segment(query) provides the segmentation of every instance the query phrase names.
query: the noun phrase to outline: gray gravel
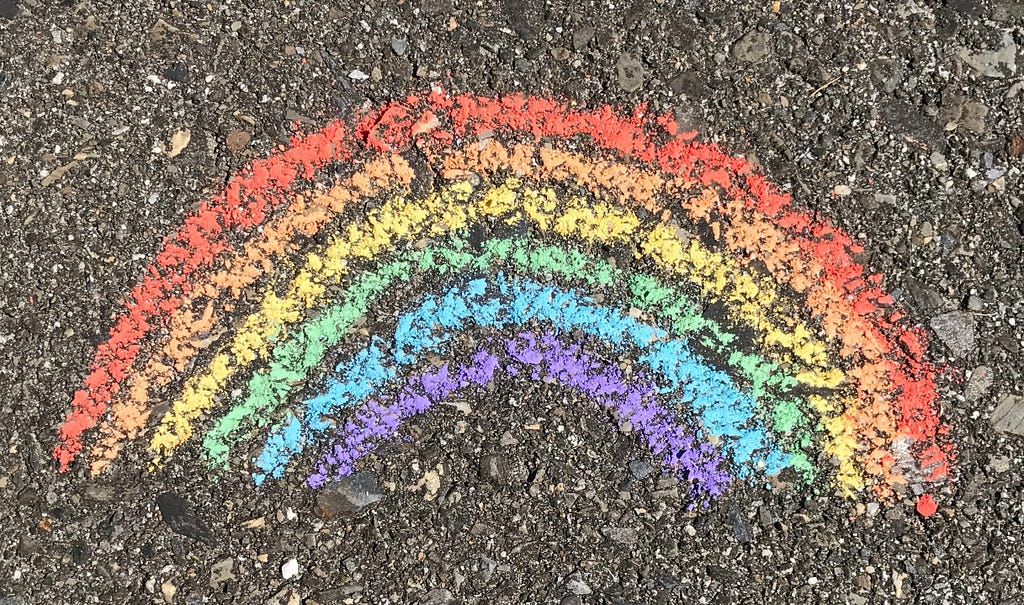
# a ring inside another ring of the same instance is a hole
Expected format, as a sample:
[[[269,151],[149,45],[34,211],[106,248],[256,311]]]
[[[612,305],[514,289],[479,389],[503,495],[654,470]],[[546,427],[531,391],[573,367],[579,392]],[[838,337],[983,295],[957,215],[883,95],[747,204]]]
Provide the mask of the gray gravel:
[[[1024,132],[1024,8],[1015,0],[837,2],[743,1],[618,2],[411,0],[395,3],[186,1],[0,2],[0,445],[0,604],[83,603],[780,603],[1019,603],[1024,601],[1024,437],[1019,435],[1024,305],[1024,209],[1020,157],[1010,152],[1009,139]],[[758,164],[802,205],[833,220],[864,243],[863,262],[886,276],[886,284],[934,342],[935,362],[943,369],[942,404],[958,449],[956,493],[927,521],[903,505],[889,508],[842,500],[827,492],[748,485],[704,511],[686,511],[673,479],[647,469],[631,435],[611,430],[597,412],[562,403],[555,389],[487,393],[516,406],[475,406],[468,433],[457,433],[455,410],[417,422],[415,443],[398,443],[367,464],[375,483],[326,503],[295,482],[254,490],[244,475],[207,476],[194,449],[152,475],[141,452],[129,452],[115,474],[93,480],[81,468],[60,476],[47,456],[66,405],[121,299],[173,225],[249,161],[272,151],[298,128],[312,128],[365,103],[398,97],[436,81],[454,91],[543,93],[586,105],[609,102],[674,111],[683,125]],[[210,530],[209,545],[175,530],[157,503],[169,491],[188,501],[195,525]],[[445,469],[436,499],[407,488],[440,463]],[[295,558],[297,575],[283,580],[281,567]]]

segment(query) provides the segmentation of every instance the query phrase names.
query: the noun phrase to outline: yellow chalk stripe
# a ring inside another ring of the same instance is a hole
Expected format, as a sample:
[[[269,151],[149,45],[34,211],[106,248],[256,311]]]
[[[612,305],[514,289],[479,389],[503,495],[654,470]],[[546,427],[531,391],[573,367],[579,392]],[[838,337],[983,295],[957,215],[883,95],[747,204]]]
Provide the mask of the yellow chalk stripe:
[[[825,398],[817,395],[807,397],[808,404],[820,415],[820,424],[830,437],[822,443],[823,452],[839,460],[839,465],[836,470],[835,483],[843,492],[844,496],[850,496],[864,487],[864,479],[854,462],[859,445],[854,433],[857,424],[844,415],[834,416],[838,411],[836,405]],[[842,401],[840,409],[852,409],[845,406],[855,405],[855,397]]]
[[[340,283],[347,272],[349,258],[372,258],[393,248],[398,240],[436,236],[465,227],[484,216],[507,216],[511,223],[527,217],[540,229],[593,242],[641,242],[634,252],[637,257],[648,256],[674,273],[696,283],[706,296],[726,302],[734,320],[751,326],[761,333],[761,346],[779,360],[805,367],[799,372],[809,386],[833,387],[843,381],[842,371],[830,367],[824,344],[815,339],[800,320],[786,316],[786,309],[772,282],[752,275],[734,259],[706,250],[696,239],[684,244],[672,228],[660,223],[644,233],[638,216],[629,209],[575,197],[560,203],[553,189],[524,189],[518,179],[511,178],[470,202],[475,189],[467,182],[458,182],[417,202],[398,197],[371,212],[364,221],[344,226],[322,251],[308,254],[305,267],[292,281],[284,297],[267,290],[259,310],[248,317],[229,346],[222,348],[204,372],[189,378],[182,393],[163,418],[149,445],[159,455],[167,455],[192,435],[191,423],[214,405],[216,396],[235,372],[257,358],[266,358],[274,341],[289,324],[299,321],[307,310],[324,304],[328,289]],[[852,485],[857,475],[855,468],[847,479]],[[847,452],[838,446],[825,451]]]

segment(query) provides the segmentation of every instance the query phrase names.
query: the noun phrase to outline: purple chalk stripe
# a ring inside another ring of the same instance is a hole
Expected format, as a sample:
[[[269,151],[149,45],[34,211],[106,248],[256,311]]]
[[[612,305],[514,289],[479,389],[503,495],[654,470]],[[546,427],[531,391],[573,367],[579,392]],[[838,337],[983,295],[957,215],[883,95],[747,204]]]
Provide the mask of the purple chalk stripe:
[[[460,388],[486,385],[500,372],[510,376],[527,373],[536,381],[543,373],[561,385],[581,391],[602,406],[614,409],[621,419],[628,419],[642,436],[651,452],[662,460],[664,468],[690,484],[692,497],[695,501],[706,502],[720,495],[732,481],[720,454],[711,444],[698,442],[693,431],[679,422],[675,414],[658,404],[656,387],[641,375],[626,383],[619,368],[581,352],[578,345],[564,343],[549,331],[538,338],[525,332],[505,342],[495,355],[482,347],[452,373],[447,364],[410,378],[388,406],[375,399],[362,405],[339,430],[339,441],[321,458],[316,470],[306,481],[312,487],[319,487],[329,480],[351,475],[357,461],[377,447],[381,442],[394,436],[404,421],[447,399]]]

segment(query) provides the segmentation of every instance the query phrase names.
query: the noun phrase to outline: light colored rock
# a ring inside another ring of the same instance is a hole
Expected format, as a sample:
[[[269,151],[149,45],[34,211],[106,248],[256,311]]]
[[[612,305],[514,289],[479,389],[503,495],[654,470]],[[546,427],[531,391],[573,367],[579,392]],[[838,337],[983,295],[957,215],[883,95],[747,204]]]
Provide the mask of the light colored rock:
[[[1010,470],[1011,464],[1011,458],[1001,455],[999,456],[992,456],[989,460],[988,469],[995,473],[1004,473]]]
[[[961,48],[958,55],[965,64],[984,76],[994,78],[1002,78],[1014,75],[1016,71],[1016,61],[1017,47],[1013,37],[1008,30],[1002,33],[1002,46],[998,49],[973,52],[966,48]]]
[[[191,132],[187,129],[180,129],[173,134],[170,140],[169,150],[167,151],[167,155],[169,158],[173,158],[180,154],[188,145],[191,139]]]
[[[936,316],[932,318],[929,324],[939,338],[955,356],[960,357],[971,352],[975,346],[975,321],[972,314],[960,311],[956,311]]]
[[[498,566],[496,562],[489,558],[481,554],[479,558],[480,559],[479,570],[484,583],[488,583],[493,576]]]
[[[169,580],[162,583],[161,587],[161,591],[163,599],[165,603],[169,604],[173,603],[177,591],[177,587]]]
[[[211,567],[209,585],[215,589],[219,589],[221,585],[227,582],[236,580],[237,578],[233,572],[234,564],[234,559],[229,557],[215,564]]]
[[[391,41],[391,47],[393,52],[398,56],[404,56],[408,50],[409,46],[407,41],[403,38],[393,37]]]
[[[997,431],[1013,433],[1019,435],[1024,435],[1024,397],[1013,395],[1005,395],[1000,401],[990,420],[991,424]]]
[[[641,62],[628,54],[619,55],[616,65],[617,80],[620,88],[627,92],[633,92],[639,89],[643,84],[645,77],[645,71]]]
[[[608,539],[619,544],[630,545],[636,543],[638,536],[638,531],[634,528],[613,527],[609,526],[601,530],[602,534]]]
[[[570,593],[577,595],[589,595],[593,592],[589,585],[581,579],[577,578],[573,578],[568,581],[566,586]]]
[[[735,42],[730,49],[732,56],[738,61],[749,63],[759,63],[769,56],[770,52],[770,37],[765,33],[754,30],[747,33]]]
[[[289,580],[299,575],[299,562],[294,558],[290,558],[282,565],[281,570],[282,578],[285,580]]]
[[[425,492],[423,497],[425,501],[431,501],[435,499],[441,486],[441,477],[444,473],[444,466],[440,462],[434,469],[426,471],[421,479],[415,484],[408,487],[408,491],[416,491],[423,488]]]
[[[451,591],[441,588],[436,588],[429,591],[423,598],[420,603],[424,605],[447,605],[454,601],[454,596]]]
[[[979,366],[972,371],[970,378],[966,382],[964,390],[964,398],[969,402],[974,402],[978,400],[988,392],[993,383],[993,374],[991,369],[986,366]]]

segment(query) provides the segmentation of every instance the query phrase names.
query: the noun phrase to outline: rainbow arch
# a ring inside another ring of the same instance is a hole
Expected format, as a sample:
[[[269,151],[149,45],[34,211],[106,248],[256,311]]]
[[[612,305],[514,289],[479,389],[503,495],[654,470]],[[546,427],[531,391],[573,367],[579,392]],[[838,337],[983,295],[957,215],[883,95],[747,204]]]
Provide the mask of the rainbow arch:
[[[398,318],[394,335],[388,341],[392,354],[386,362],[380,346],[370,346],[336,369],[338,379],[330,383],[327,391],[305,402],[306,420],[292,418],[271,433],[257,464],[261,471],[258,481],[267,475],[280,478],[291,454],[302,452],[303,445],[331,426],[321,419],[373,395],[383,383],[395,380],[395,369],[418,361],[425,353],[447,344],[452,334],[464,331],[469,324],[491,328],[521,327],[530,320],[553,324],[559,333],[577,331],[619,350],[627,345],[646,351],[636,359],[660,377],[666,392],[678,395],[677,406],[685,403],[698,412],[699,424],[710,434],[728,439],[732,458],[744,464],[757,460],[759,467],[777,472],[788,462],[760,429],[743,427],[752,416],[753,402],[730,382],[728,375],[706,367],[690,352],[685,342],[677,339],[665,340],[665,332],[605,306],[590,304],[576,292],[527,281],[508,280],[499,272],[494,279],[495,296],[487,296],[488,279],[471,280],[464,288],[453,288],[440,298],[428,297],[420,306]],[[443,328],[441,334],[433,334],[435,326]],[[690,477],[701,484],[704,477]]]
[[[853,258],[862,248],[844,232],[801,211],[743,161],[680,132],[670,116],[649,116],[643,106],[626,115],[609,106],[583,111],[553,100],[517,95],[494,98],[434,91],[371,109],[301,138],[235,177],[222,195],[201,204],[165,242],[92,360],[82,388],[76,392],[53,453],[63,471],[88,447],[92,473],[104,472],[125,446],[146,436],[158,466],[201,431],[204,456],[213,467],[224,467],[232,450],[257,437],[267,444],[251,470],[256,478],[285,476],[289,455],[272,464],[275,442],[293,454],[326,438],[330,425],[309,410],[385,410],[377,400],[403,388],[394,370],[419,361],[417,357],[384,359],[378,393],[363,392],[343,405],[316,406],[335,397],[330,390],[302,402],[297,416],[282,411],[330,353],[352,339],[357,320],[395,284],[413,285],[424,272],[456,279],[470,272],[489,277],[499,289],[531,275],[566,283],[546,296],[587,316],[594,346],[616,348],[614,325],[643,325],[652,341],[629,344],[660,397],[674,401],[671,425],[719,457],[715,471],[739,479],[793,465],[810,481],[821,475],[848,496],[869,489],[879,496],[934,493],[948,484],[952,451],[938,413],[934,370],[927,362],[925,341],[883,290],[881,275],[869,275]],[[588,364],[596,358],[557,330],[559,317],[548,314],[545,331],[529,350],[576,351]],[[493,335],[496,348],[477,351],[504,371],[525,363],[510,352],[513,339]],[[157,393],[175,391],[170,409],[158,419],[153,413]],[[406,413],[399,407],[366,426],[391,426]],[[530,367],[529,375],[557,377],[548,362]],[[320,461],[320,469],[339,468],[337,447]],[[356,355],[344,366],[353,371],[372,367]],[[518,322],[495,322],[489,330],[525,329]],[[673,374],[673,363],[687,359],[689,373]],[[449,384],[478,383],[457,372]],[[337,176],[327,185],[319,182],[328,166]],[[717,489],[694,492],[702,500],[722,493]],[[404,337],[397,324],[389,346]],[[245,384],[236,400],[228,386]],[[259,292],[253,306],[241,294]],[[716,398],[726,386],[736,397]],[[325,244],[308,247],[312,234]]]
[[[269,415],[281,401],[286,400],[292,383],[304,381],[312,368],[323,358],[322,352],[337,345],[340,335],[346,333],[355,319],[366,314],[369,300],[400,280],[407,281],[419,273],[459,275],[466,271],[482,271],[495,267],[502,258],[519,274],[544,274],[548,277],[572,278],[586,287],[607,286],[622,278],[622,273],[603,260],[579,251],[569,251],[553,246],[531,246],[528,240],[498,238],[480,242],[479,250],[472,250],[467,241],[455,238],[452,242],[428,247],[415,253],[415,260],[401,257],[371,272],[367,272],[338,298],[346,300],[329,307],[294,331],[295,336],[275,349],[266,372],[256,373],[249,382],[245,401],[234,407],[205,435],[204,447],[214,462],[223,463],[228,451],[238,444],[240,427],[243,423],[260,428],[269,421]],[[661,284],[652,276],[637,272],[628,283],[630,308],[655,315],[675,335],[703,335],[693,339],[698,346],[722,357],[724,364],[749,382],[753,397],[773,398],[769,389],[794,387],[796,381],[780,373],[776,365],[758,356],[729,351],[728,345],[737,338],[701,315],[679,290]],[[731,434],[746,447],[740,448],[745,456],[768,439],[756,428],[737,430],[753,415],[749,405],[716,407],[702,421],[713,434]],[[361,369],[366,362],[359,359],[350,370],[357,381],[362,379]],[[777,407],[798,405],[794,401],[773,399],[771,404]],[[329,393],[322,398],[324,404],[334,405],[338,395]],[[616,326],[633,318],[620,317],[609,322]],[[405,355],[394,363],[400,364],[414,356]],[[778,471],[777,461],[770,468]]]

